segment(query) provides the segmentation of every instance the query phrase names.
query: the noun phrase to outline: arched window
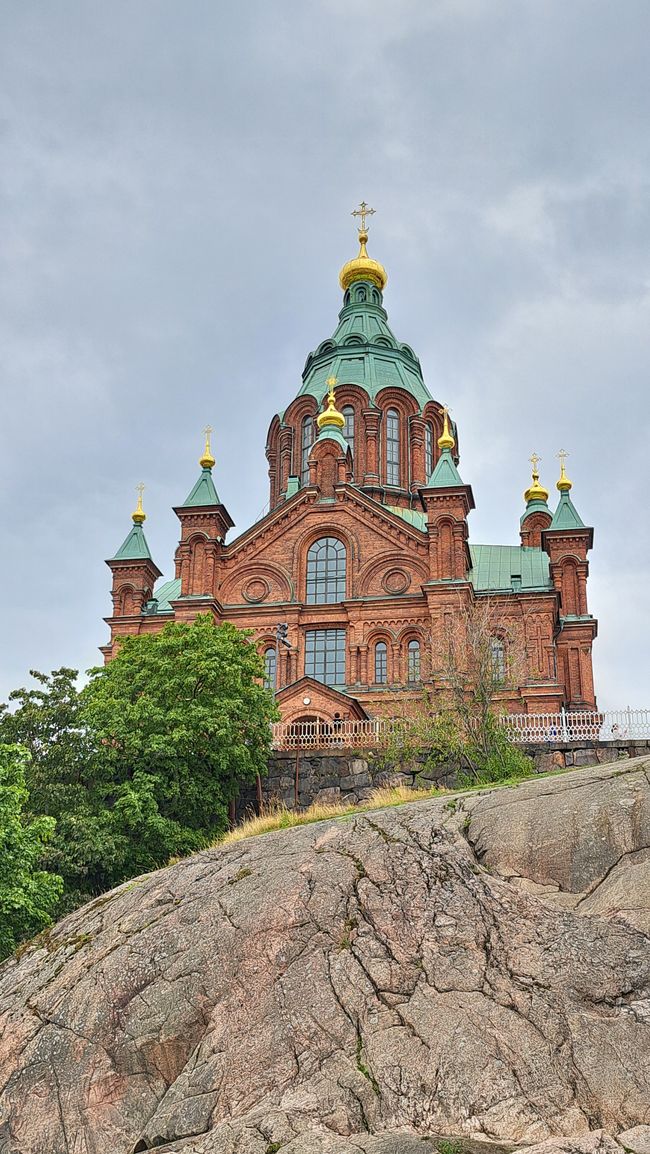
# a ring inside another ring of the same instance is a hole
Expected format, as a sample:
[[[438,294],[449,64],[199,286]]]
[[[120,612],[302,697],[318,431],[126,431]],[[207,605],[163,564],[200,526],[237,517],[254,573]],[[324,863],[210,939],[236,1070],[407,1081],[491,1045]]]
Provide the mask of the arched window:
[[[497,684],[504,684],[506,677],[506,667],[505,644],[501,638],[493,636],[490,640],[490,652],[492,667],[492,673],[493,681]]]
[[[276,652],[275,647],[268,647],[264,653],[264,687],[275,692],[276,686]]]
[[[355,415],[353,406],[347,405],[340,410],[345,420],[345,424],[342,432],[353,456],[354,456]]]
[[[387,681],[387,646],[385,642],[379,640],[375,647],[375,684],[385,684]]]
[[[420,656],[420,644],[418,640],[414,639],[408,642],[408,660],[407,679],[409,683],[415,683],[420,681],[420,669],[421,665]]]
[[[309,469],[308,460],[314,437],[314,424],[313,419],[309,414],[302,419],[301,452],[301,484],[304,486],[309,484]]]
[[[307,561],[306,600],[308,604],[330,604],[342,601],[346,595],[346,549],[344,543],[333,537],[318,539],[308,550]]]
[[[427,422],[425,426],[425,477],[427,482],[433,471],[433,429],[431,423]]]
[[[386,417],[386,484],[398,486],[400,482],[400,440],[399,413],[393,409],[388,409]]]

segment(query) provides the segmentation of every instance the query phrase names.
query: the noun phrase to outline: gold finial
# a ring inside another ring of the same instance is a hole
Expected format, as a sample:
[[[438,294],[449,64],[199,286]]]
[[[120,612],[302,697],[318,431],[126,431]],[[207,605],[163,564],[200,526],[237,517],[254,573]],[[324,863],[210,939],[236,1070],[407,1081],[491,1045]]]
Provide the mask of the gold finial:
[[[133,524],[140,525],[145,521],[146,517],[142,504],[142,497],[145,487],[144,483],[140,482],[136,487],[136,491],[138,492],[138,498],[136,510],[133,512],[132,516]]]
[[[524,500],[528,503],[532,501],[537,501],[546,502],[550,493],[539,483],[539,476],[538,465],[541,459],[534,451],[529,459],[532,465],[532,485],[524,492]]]
[[[382,291],[385,287],[388,278],[385,270],[381,264],[368,256],[366,247],[368,236],[366,217],[374,214],[376,210],[367,206],[366,201],[362,201],[358,209],[353,210],[352,215],[361,219],[361,223],[358,230],[360,248],[357,257],[347,262],[341,270],[339,280],[344,292],[354,281],[367,280]]]
[[[208,425],[204,430],[205,440],[205,446],[203,454],[199,460],[200,466],[205,469],[212,469],[215,464],[215,459],[211,451],[211,447],[210,440],[212,431],[212,427]]]
[[[338,379],[332,376],[325,381],[328,386],[328,405],[326,409],[318,415],[316,422],[319,430],[324,427],[331,426],[341,429],[345,424],[345,417],[336,409],[335,398],[335,387]]]
[[[448,415],[448,409],[445,405],[439,412],[443,417],[443,431],[437,442],[440,449],[444,451],[446,449],[453,450],[455,443],[454,438],[450,431]]]
[[[572,483],[566,475],[565,468],[565,460],[569,454],[566,451],[560,450],[557,455],[560,460],[561,466],[561,473],[556,485],[557,489],[561,492],[568,492],[572,487]]]

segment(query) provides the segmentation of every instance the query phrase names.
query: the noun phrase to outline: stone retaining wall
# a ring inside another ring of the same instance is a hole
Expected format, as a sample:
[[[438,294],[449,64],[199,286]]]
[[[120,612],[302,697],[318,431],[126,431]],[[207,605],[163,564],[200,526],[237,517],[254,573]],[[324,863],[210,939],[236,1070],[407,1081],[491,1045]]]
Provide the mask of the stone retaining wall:
[[[268,804],[278,802],[290,808],[306,809],[314,802],[354,804],[367,799],[378,786],[402,784],[413,788],[417,783],[453,787],[457,784],[455,769],[444,765],[418,773],[416,766],[402,766],[389,770],[373,760],[371,755],[343,751],[337,754],[329,753],[298,754],[294,752],[273,754],[269,767],[269,774],[262,784],[263,801]],[[650,740],[620,740],[605,742],[548,743],[521,747],[534,760],[536,772],[591,765],[650,754]],[[256,810],[255,790],[241,796],[237,809],[239,817]]]

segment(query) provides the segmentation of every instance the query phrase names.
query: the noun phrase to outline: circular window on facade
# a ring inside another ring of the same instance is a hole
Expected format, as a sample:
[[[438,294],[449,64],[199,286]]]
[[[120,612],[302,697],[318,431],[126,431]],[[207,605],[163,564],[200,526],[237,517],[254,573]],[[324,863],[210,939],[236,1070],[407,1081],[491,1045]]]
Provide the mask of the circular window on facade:
[[[400,569],[390,569],[384,576],[382,583],[383,587],[388,593],[397,595],[403,593],[410,587],[411,581],[410,575],[406,572]]]
[[[247,583],[243,590],[243,595],[246,601],[253,603],[257,603],[262,601],[269,595],[270,589],[268,582],[261,578],[254,578]]]

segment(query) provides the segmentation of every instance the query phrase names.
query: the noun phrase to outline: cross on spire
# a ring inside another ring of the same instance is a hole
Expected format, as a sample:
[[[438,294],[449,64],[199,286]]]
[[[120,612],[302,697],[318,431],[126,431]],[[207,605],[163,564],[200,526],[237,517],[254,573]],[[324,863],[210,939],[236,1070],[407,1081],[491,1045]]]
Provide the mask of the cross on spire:
[[[566,451],[562,449],[556,454],[561,463],[563,466],[565,460],[569,455]]]
[[[541,459],[534,451],[529,459],[533,467],[533,473],[537,473],[537,467]]]
[[[360,217],[361,223],[359,230],[360,233],[364,233],[367,231],[366,224],[366,216],[373,215],[376,210],[368,207],[365,201],[362,201],[358,209],[353,210],[351,214],[355,217]]]
[[[145,484],[141,481],[135,488],[139,496],[138,499],[140,505],[142,502],[142,495],[145,490]]]

